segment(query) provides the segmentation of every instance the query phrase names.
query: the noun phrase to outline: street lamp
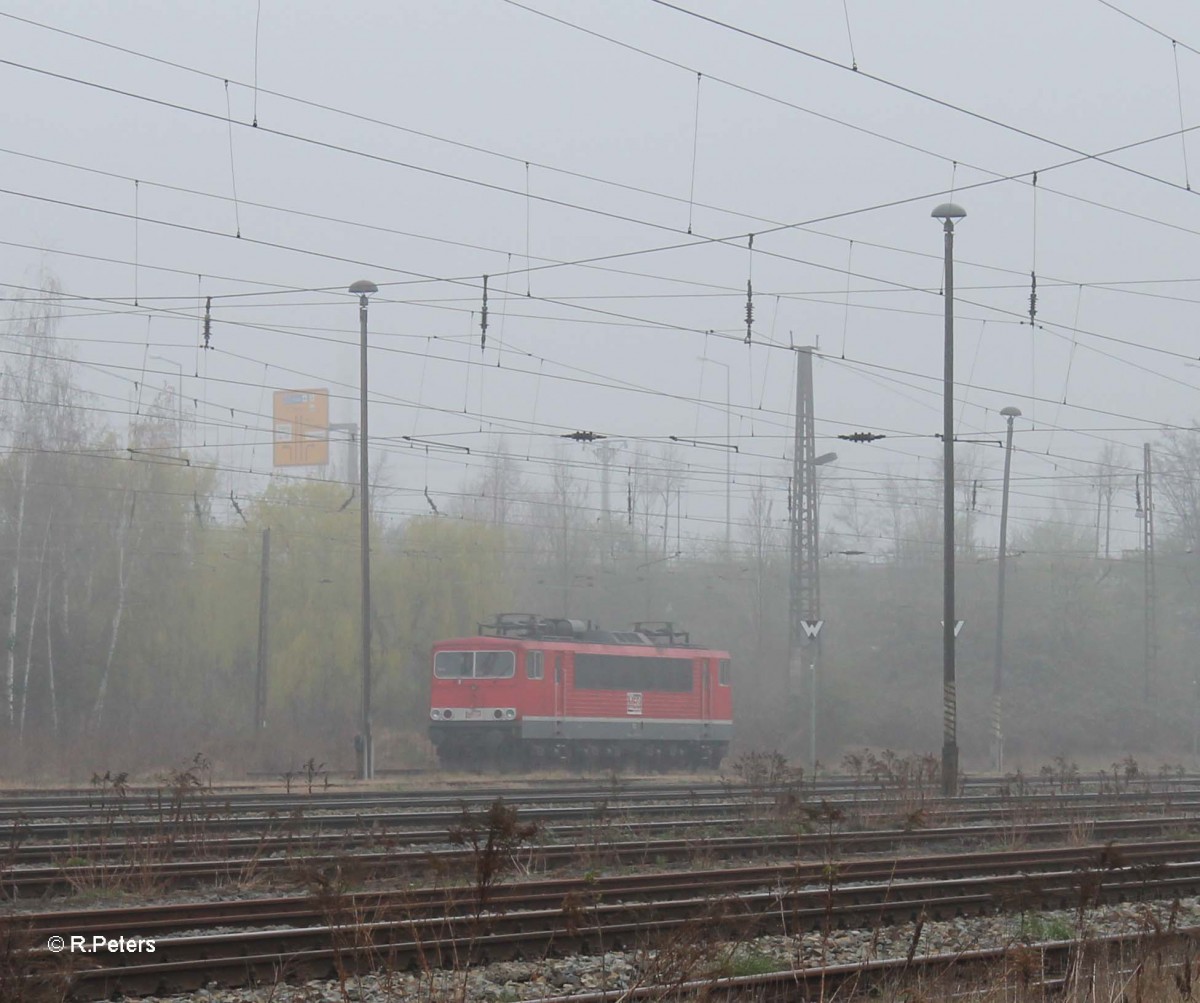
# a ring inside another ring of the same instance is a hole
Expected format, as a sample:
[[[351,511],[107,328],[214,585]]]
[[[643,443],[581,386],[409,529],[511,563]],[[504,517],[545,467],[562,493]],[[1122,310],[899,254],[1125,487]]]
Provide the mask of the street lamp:
[[[958,753],[956,733],[955,632],[955,580],[953,408],[953,253],[954,221],[965,217],[965,210],[950,202],[938,205],[930,215],[944,223],[944,328],[943,425],[944,484],[943,501],[944,512],[943,613],[943,719],[942,787],[945,797],[957,793]]]
[[[182,364],[162,356],[152,355],[150,359],[174,366],[178,369],[177,418],[177,433],[179,453],[182,457],[183,415],[183,398],[182,394],[183,374],[183,368]]]
[[[1007,429],[1003,481],[998,560],[998,598],[992,708],[993,756],[995,770],[1000,774],[1003,770],[1002,695],[1003,687],[1003,671],[1002,652],[1005,600],[1006,540],[1013,431],[1014,419],[1022,414],[1014,405],[1002,409],[1000,414],[1007,418]]]
[[[373,778],[373,743],[371,731],[371,697],[370,511],[368,493],[368,371],[367,352],[368,296],[378,291],[376,284],[368,280],[359,280],[352,284],[348,291],[359,296],[360,344],[360,451],[359,474],[360,519],[361,591],[361,636],[362,698],[360,732],[357,743],[357,777],[368,780]]]
[[[731,457],[730,410],[730,365],[703,356],[697,358],[703,363],[707,362],[725,368],[726,383],[725,392],[726,440],[726,495],[725,518],[725,546],[726,556],[730,554],[731,540],[730,536],[731,516]]]

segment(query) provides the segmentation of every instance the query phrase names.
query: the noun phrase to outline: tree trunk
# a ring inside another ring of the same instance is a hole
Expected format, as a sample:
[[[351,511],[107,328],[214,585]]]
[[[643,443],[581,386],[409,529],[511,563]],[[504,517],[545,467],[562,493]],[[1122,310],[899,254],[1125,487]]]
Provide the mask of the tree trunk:
[[[10,732],[15,722],[14,686],[15,678],[15,658],[19,589],[20,558],[25,506],[29,456],[27,452],[22,458],[20,483],[16,524],[16,537],[11,574],[9,624],[6,638],[7,660],[5,679],[5,712]]]
[[[23,741],[32,657],[38,611],[41,604],[45,558],[51,522],[48,517],[40,555],[34,603],[30,618],[26,649],[26,660],[24,668],[18,728],[18,735]]]
[[[52,614],[53,606],[52,597],[53,575],[51,574],[47,582],[46,621],[47,677],[48,683],[53,737],[57,738],[58,732],[58,719],[52,643]]]
[[[110,640],[95,703],[91,714],[93,727],[98,727],[102,721],[111,669],[118,641],[120,627],[126,602],[128,576],[127,565],[127,547],[132,511],[131,505],[130,516],[123,520],[118,542],[117,599],[110,630]],[[136,504],[136,491],[133,502]]]

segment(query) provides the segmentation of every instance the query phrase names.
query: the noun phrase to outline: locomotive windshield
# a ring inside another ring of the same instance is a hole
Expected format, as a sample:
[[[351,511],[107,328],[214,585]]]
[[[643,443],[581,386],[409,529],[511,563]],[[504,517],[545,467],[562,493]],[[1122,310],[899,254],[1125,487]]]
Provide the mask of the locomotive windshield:
[[[515,654],[510,651],[490,651],[473,652],[467,651],[442,651],[436,653],[434,661],[434,675],[440,679],[488,679],[511,678],[515,673]]]

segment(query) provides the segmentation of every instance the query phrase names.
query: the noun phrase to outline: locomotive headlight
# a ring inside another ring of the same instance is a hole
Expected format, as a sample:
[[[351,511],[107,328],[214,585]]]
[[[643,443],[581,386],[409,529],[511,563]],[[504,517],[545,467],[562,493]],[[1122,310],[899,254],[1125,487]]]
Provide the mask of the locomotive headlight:
[[[431,719],[436,720],[441,717],[441,710],[434,708],[430,712]]]
[[[442,717],[447,720],[452,718],[453,714],[452,709],[446,709],[442,711]]]
[[[503,713],[500,709],[496,709],[493,713],[494,719],[502,719]]]
[[[508,719],[515,719],[515,709],[510,708],[505,710],[505,717]]]

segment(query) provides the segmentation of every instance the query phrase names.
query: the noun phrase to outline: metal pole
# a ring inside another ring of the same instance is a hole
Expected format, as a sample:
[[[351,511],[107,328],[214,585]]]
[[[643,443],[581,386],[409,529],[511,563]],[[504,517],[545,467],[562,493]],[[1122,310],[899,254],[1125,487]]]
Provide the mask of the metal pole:
[[[368,449],[368,294],[378,291],[375,284],[361,279],[350,287],[350,292],[359,294],[360,344],[360,398],[359,453],[361,587],[361,638],[362,700],[360,730],[361,747],[358,759],[358,774],[360,779],[372,779],[374,775],[373,764],[373,742],[371,730],[371,638],[370,563],[370,523]]]
[[[817,681],[821,655],[821,631],[823,623],[820,616],[818,467],[838,459],[835,453],[816,455],[815,448],[812,347],[797,348],[796,416],[794,449],[789,596],[789,701],[795,707],[801,694],[804,665],[809,665],[809,741],[810,763],[815,773],[816,763],[818,703]]]
[[[944,796],[953,796],[958,790],[958,750],[956,734],[955,619],[955,583],[953,405],[953,246],[954,220],[966,214],[960,208],[951,204],[945,204],[936,208],[932,215],[943,220],[945,269],[944,298],[943,459],[944,556],[943,567],[943,722],[942,787]]]
[[[797,706],[802,693],[804,666],[811,663],[804,649],[814,638],[806,631],[806,624],[819,618],[819,587],[816,548],[815,507],[815,447],[813,423],[812,349],[801,348],[796,351],[796,397],[790,538],[789,615],[789,653],[788,680],[789,700]]]
[[[363,738],[362,773],[363,779],[373,779],[373,745],[371,729],[371,635],[370,564],[370,521],[368,453],[368,360],[367,341],[368,319],[368,299],[365,293],[360,296],[360,415],[359,458],[361,585],[361,627],[362,693],[361,730]]]
[[[597,448],[601,461],[602,467],[601,473],[602,479],[602,525],[605,542],[605,557],[607,557],[609,548],[608,543],[611,532],[610,487],[610,467],[612,451],[611,445],[605,442],[600,444]]]
[[[808,614],[810,624],[817,624],[817,632],[810,642],[811,647],[810,710],[810,754],[809,758],[811,774],[815,781],[817,773],[818,706],[819,696],[818,685],[822,651],[820,627],[824,623],[820,619],[820,577],[819,510],[819,480],[817,467],[836,459],[836,454],[831,453],[815,456],[815,442],[812,451],[812,463],[810,487],[812,497],[811,520],[811,544],[813,555],[813,604]],[[812,388],[810,380],[809,385],[810,393]]]
[[[1193,705],[1193,734],[1192,751],[1193,761],[1200,759],[1200,677],[1193,681],[1194,690]]]
[[[1157,651],[1155,612],[1155,582],[1154,541],[1151,448],[1149,443],[1144,443],[1143,492],[1144,584],[1144,664],[1143,699],[1148,702],[1151,691],[1151,680],[1154,673]]]
[[[723,364],[726,371],[726,390],[725,399],[726,421],[726,484],[725,527],[725,546],[726,554],[730,554],[731,542],[731,454],[732,450],[730,416],[730,367]]]
[[[266,727],[267,670],[268,662],[268,636],[270,549],[270,531],[269,526],[262,531],[259,622],[256,682],[254,731],[257,733]]]
[[[1006,542],[1013,429],[1014,418],[1021,414],[1015,406],[1001,410],[1007,419],[1007,424],[998,561],[998,598],[992,707],[993,761],[996,772],[1001,774],[1003,767],[1002,697],[1003,687],[1003,661],[1002,657],[1005,601]]]
[[[809,753],[810,771],[815,782],[816,776],[817,750],[817,709],[818,705],[817,682],[818,678],[817,669],[820,647],[819,638],[813,642],[812,662],[810,664],[810,720]]]

